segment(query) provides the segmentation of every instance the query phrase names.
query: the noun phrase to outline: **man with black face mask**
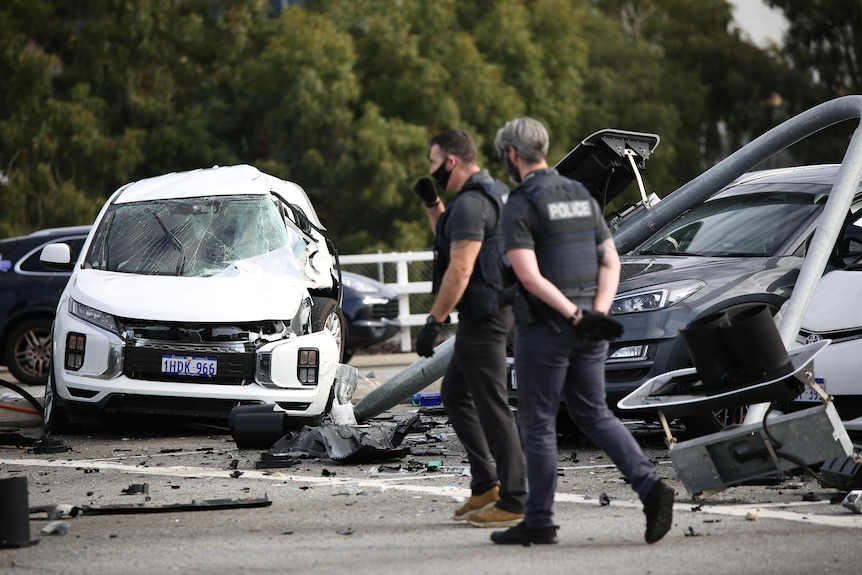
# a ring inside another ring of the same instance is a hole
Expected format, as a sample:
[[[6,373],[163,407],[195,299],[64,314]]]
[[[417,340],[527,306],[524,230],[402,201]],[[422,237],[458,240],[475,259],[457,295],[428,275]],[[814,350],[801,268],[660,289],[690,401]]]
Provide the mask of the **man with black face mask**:
[[[430,174],[442,189],[458,192],[446,208],[438,196],[430,178],[421,178],[413,189],[425,203],[429,220],[435,232],[435,258],[433,288],[436,297],[430,313],[416,340],[417,354],[432,357],[441,326],[455,307],[460,311],[453,356],[442,381],[441,399],[454,429],[467,452],[471,468],[471,497],[455,511],[454,520],[465,520],[475,527],[495,527],[514,526],[523,519],[526,496],[525,464],[514,417],[508,405],[506,385],[506,345],[515,324],[511,306],[500,306],[497,299],[502,288],[503,237],[500,227],[502,207],[510,189],[478,167],[475,143],[464,130],[448,130],[429,139]]]

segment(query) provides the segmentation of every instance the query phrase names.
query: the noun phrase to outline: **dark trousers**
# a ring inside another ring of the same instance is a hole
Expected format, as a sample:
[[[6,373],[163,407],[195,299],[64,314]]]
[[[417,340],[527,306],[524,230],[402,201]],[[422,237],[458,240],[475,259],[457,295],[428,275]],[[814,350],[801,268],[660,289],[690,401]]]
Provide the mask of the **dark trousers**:
[[[508,404],[506,385],[506,345],[514,323],[511,307],[503,308],[500,316],[486,321],[474,321],[467,317],[459,317],[453,356],[441,383],[441,398],[450,421],[468,456],[472,474],[471,489],[473,495],[481,494],[499,482],[501,499],[497,506],[512,513],[523,513],[526,499],[526,484],[525,463],[514,415]]]
[[[525,524],[533,529],[553,526],[553,505],[557,479],[557,446],[556,423],[561,397],[564,397],[569,415],[583,433],[598,447],[604,451],[618,468],[629,480],[642,501],[659,478],[654,466],[646,457],[636,440],[609,408],[606,402],[604,368],[608,347],[607,341],[592,341],[581,338],[575,327],[561,318],[554,318],[562,333],[554,333],[546,323],[542,322],[517,327],[515,339],[515,373],[518,386],[518,416],[527,465],[529,488]]]

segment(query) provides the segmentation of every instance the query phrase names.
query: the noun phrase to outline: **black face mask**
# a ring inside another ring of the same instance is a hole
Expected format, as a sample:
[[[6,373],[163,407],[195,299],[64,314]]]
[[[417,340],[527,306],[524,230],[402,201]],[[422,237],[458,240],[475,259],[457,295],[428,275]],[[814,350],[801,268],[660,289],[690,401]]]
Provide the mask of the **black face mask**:
[[[452,171],[450,170],[446,170],[445,167],[446,162],[444,161],[431,175],[441,189],[445,190],[450,178]]]
[[[515,166],[511,162],[508,157],[508,155],[504,155],[503,157],[505,169],[507,175],[511,181],[517,184],[521,183],[521,177],[519,172]]]

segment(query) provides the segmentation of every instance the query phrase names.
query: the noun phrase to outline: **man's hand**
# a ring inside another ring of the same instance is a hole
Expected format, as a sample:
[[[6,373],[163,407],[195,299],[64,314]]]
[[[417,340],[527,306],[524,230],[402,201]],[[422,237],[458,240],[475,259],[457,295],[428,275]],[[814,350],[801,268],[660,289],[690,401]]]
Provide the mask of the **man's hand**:
[[[577,324],[577,329],[587,338],[594,341],[603,340],[615,340],[623,334],[623,324],[602,313],[588,310],[583,310],[583,316]]]
[[[436,341],[439,337],[441,324],[437,323],[426,323],[419,331],[416,342],[416,351],[419,356],[424,357],[432,357],[434,353],[434,349]]]
[[[440,200],[434,182],[428,177],[423,177],[415,183],[413,190],[422,200],[427,207],[432,207],[438,204]]]

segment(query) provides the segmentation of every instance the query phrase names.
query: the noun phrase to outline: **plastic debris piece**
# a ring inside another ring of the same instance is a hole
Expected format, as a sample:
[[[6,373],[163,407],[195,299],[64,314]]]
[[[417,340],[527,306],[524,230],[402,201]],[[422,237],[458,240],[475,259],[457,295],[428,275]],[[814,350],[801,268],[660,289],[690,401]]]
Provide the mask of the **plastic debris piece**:
[[[68,521],[56,520],[51,522],[42,528],[40,532],[43,535],[58,535],[62,536],[68,534],[70,525]]]
[[[350,426],[337,426],[305,427],[291,437],[282,437],[268,451],[270,457],[300,453],[304,453],[312,457],[328,457],[332,460],[347,463],[357,463],[383,461],[403,457],[410,453],[410,448],[398,448],[404,438],[420,421],[418,415],[385,430],[379,427],[362,428]]]
[[[0,433],[0,445],[23,447],[31,447],[38,440],[27,437],[19,433]]]
[[[292,454],[274,454],[267,452],[261,453],[261,455],[259,460],[255,462],[255,469],[284,468],[299,464],[300,458]]]
[[[144,494],[148,494],[149,490],[149,486],[147,482],[142,484],[132,484],[128,487],[122,490],[123,495]]]
[[[29,514],[45,512],[48,520],[52,521],[60,519],[63,517],[76,517],[79,512],[78,508],[71,505],[61,504],[51,505],[31,506],[29,509]]]
[[[813,502],[820,501],[821,499],[818,495],[813,492],[808,492],[803,495],[802,500],[808,502]]]
[[[420,392],[411,396],[410,402],[412,406],[436,406],[441,404],[441,397],[440,392]]]
[[[67,442],[61,439],[49,438],[51,437],[43,436],[33,444],[27,451],[34,454],[48,454],[66,452],[72,449],[71,445]]]
[[[848,493],[842,502],[842,506],[856,513],[862,513],[862,490],[853,490]]]
[[[759,519],[759,509],[757,510],[752,510],[747,512],[745,518],[746,520],[751,521],[755,521]]]
[[[348,403],[342,405],[336,402],[331,406],[329,414],[334,424],[339,425],[356,425],[357,423],[352,404]]]
[[[601,506],[609,506],[611,502],[611,500],[609,496],[605,493],[601,493],[599,497],[599,502]]]

